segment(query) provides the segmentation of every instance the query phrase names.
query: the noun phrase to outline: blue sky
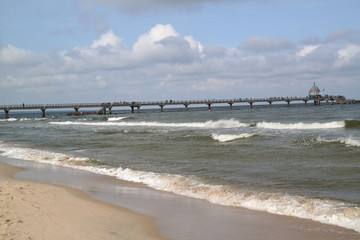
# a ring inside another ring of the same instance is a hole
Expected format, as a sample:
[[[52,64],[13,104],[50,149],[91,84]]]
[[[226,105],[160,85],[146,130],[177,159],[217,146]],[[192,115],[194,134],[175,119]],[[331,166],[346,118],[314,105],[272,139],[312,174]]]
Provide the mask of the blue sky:
[[[46,1],[0,0],[0,104],[37,103],[51,103],[154,100],[288,96],[305,96],[314,82],[328,94],[337,94],[360,99],[360,1],[352,0],[207,0],[139,0],[135,1],[117,0],[78,0]]]

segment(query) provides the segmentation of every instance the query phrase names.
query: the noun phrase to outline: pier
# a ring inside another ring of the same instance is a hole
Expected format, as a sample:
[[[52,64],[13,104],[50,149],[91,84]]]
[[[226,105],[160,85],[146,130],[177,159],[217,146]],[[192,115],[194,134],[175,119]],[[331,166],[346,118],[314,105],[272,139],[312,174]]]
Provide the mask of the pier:
[[[256,103],[266,103],[270,106],[276,102],[281,102],[286,103],[289,107],[291,102],[302,102],[306,104],[313,101],[314,105],[319,105],[323,102],[327,104],[343,104],[358,103],[360,100],[349,100],[339,96],[331,96],[329,97],[312,98],[308,97],[283,97],[261,98],[248,98],[222,99],[200,100],[182,100],[150,101],[136,101],[130,102],[126,101],[118,102],[88,103],[60,104],[32,104],[10,105],[0,105],[0,108],[5,112],[5,118],[9,118],[9,112],[15,110],[32,110],[37,109],[41,111],[41,115],[44,119],[46,116],[46,110],[51,109],[74,109],[74,112],[70,115],[80,115],[88,113],[86,112],[79,112],[79,109],[90,108],[95,108],[100,110],[90,113],[97,114],[111,114],[114,107],[130,107],[131,113],[140,112],[140,108],[144,106],[155,106],[160,107],[160,112],[164,111],[165,106],[173,106],[175,105],[184,106],[186,111],[190,105],[203,105],[207,106],[208,110],[211,111],[213,105],[218,104],[228,104],[230,109],[232,109],[234,104],[241,103],[249,104],[250,109]]]

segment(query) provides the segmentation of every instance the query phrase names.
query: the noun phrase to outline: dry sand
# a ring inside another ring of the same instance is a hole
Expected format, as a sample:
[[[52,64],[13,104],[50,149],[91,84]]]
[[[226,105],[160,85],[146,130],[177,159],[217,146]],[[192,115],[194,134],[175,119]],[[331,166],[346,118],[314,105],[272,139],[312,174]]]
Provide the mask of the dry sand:
[[[8,240],[50,239],[54,240],[59,239],[80,239],[93,240],[104,239],[108,240],[115,239],[132,239],[136,240],[157,239],[162,239],[158,233],[152,218],[132,212],[131,211],[95,200],[90,197],[83,192],[58,186],[48,184],[18,180],[11,177],[19,168],[0,163],[0,239]]]

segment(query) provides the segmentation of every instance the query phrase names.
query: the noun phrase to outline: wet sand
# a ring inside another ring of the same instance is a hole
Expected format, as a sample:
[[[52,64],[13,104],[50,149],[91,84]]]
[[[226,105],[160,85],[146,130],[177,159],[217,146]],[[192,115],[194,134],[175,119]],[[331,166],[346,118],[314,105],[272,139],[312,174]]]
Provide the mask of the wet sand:
[[[129,209],[136,212],[156,218],[156,223],[161,235],[173,240],[215,240],[222,239],[233,240],[237,239],[278,240],[347,240],[360,239],[360,233],[336,226],[323,224],[309,220],[276,215],[239,208],[220,206],[209,203],[205,201],[180,196],[170,193],[150,189],[144,185],[116,180],[115,178],[93,174],[83,171],[30,162],[10,160],[11,163],[24,167],[29,170],[16,173],[15,177],[26,181],[33,180],[58,184],[84,191],[99,200]],[[94,228],[94,231],[100,234],[109,229]],[[112,224],[121,220],[111,219]],[[116,239],[124,239],[118,235]],[[98,202],[96,204],[102,205],[104,203]],[[152,233],[157,230],[152,229]]]
[[[147,239],[152,240],[161,239],[154,225],[153,219],[94,199],[80,191],[53,185],[19,180],[11,178],[12,174],[22,169],[0,163],[0,239],[14,239],[18,240],[25,239],[62,239],[110,239]]]

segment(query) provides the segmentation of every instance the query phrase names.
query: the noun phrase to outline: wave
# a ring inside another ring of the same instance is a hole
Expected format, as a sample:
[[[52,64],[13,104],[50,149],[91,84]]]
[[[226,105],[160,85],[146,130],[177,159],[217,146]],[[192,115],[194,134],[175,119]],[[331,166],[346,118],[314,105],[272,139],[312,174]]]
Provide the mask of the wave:
[[[295,129],[299,130],[318,129],[329,129],[344,128],[345,126],[345,121],[335,121],[324,123],[301,123],[303,122],[295,123],[287,123],[271,122],[267,122],[263,121],[256,124],[256,128],[271,129],[288,130]]]
[[[6,119],[0,119],[0,121],[8,121],[9,122],[16,121],[19,119],[13,118],[10,118]]]
[[[128,117],[110,117],[106,120],[110,122],[115,121],[120,121],[127,118]]]
[[[350,137],[346,138],[330,139],[326,139],[322,138],[319,136],[316,140],[316,141],[321,142],[334,143],[338,143],[345,144],[347,146],[356,147],[360,147],[360,140],[358,139],[354,139]]]
[[[233,141],[239,139],[248,138],[253,136],[256,134],[243,133],[241,134],[212,134],[211,137],[215,140],[219,141],[220,142],[226,142]]]
[[[158,173],[141,171],[137,171],[127,168],[103,168],[88,166],[79,166],[75,168],[89,171],[94,173],[112,176],[122,180],[146,184],[148,186],[157,190],[171,192],[180,195],[205,200],[211,203],[225,206],[242,207],[255,210],[268,212],[274,214],[291,216],[301,218],[309,219],[327,224],[337,225],[343,227],[355,230],[360,232],[360,210],[359,206],[333,200],[309,198],[279,193],[273,193],[256,191],[245,189],[235,189],[229,186],[207,184],[199,178],[191,176],[185,176],[174,174]]]
[[[166,191],[188,197],[206,200],[212,203],[226,206],[243,207],[254,210],[265,211],[270,213],[310,219],[324,223],[336,225],[355,230],[360,232],[360,206],[333,200],[310,198],[299,196],[290,195],[285,193],[276,193],[256,191],[248,189],[234,188],[230,186],[206,183],[200,178],[192,176],[184,176],[176,174],[159,173],[142,171],[137,171],[127,168],[114,168],[90,165],[89,159],[76,157],[70,155],[35,149],[10,146],[0,141],[0,154],[12,158],[46,163],[78,169],[104,175],[112,176],[118,179],[145,184],[150,187],[159,190]]]
[[[20,119],[16,118],[10,118],[6,119],[0,119],[0,121],[6,121],[10,122],[19,121],[43,121],[47,119],[45,118],[18,118]]]
[[[210,128],[208,129],[217,128],[232,128],[245,127],[250,126],[250,124],[242,123],[233,119],[228,120],[209,121],[203,122],[193,122],[177,123],[155,122],[124,122],[126,121],[118,122],[82,122],[74,121],[54,122],[50,122],[50,124],[57,125],[75,125],[98,126],[132,126],[155,127],[161,127],[192,128]]]
[[[78,165],[86,162],[91,160],[88,158],[71,156],[66,154],[51,152],[49,151],[30,148],[16,147],[10,146],[6,143],[0,142],[0,149],[1,155],[11,158],[17,159],[37,162],[46,163],[62,166]]]

